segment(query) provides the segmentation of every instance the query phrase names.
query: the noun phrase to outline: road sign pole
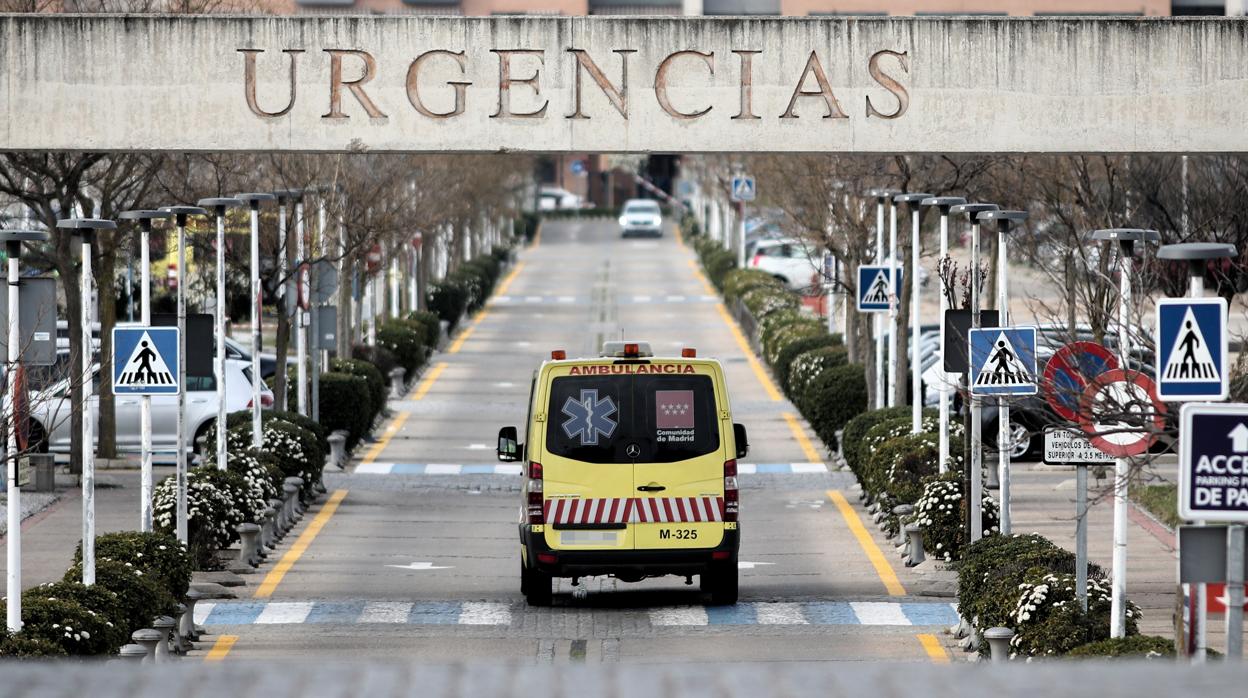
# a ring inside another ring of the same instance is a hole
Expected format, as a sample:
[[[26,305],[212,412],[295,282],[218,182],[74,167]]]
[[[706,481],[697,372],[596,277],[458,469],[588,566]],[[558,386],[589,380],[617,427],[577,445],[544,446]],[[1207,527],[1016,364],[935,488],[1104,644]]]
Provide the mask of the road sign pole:
[[[971,530],[970,541],[975,542],[982,538],[982,463],[983,451],[982,428],[982,398],[968,390],[970,397],[971,428],[969,508],[971,520],[970,525]],[[970,291],[972,328],[977,329],[981,328],[980,307],[980,283],[979,276],[981,247],[980,242],[981,227],[973,212],[972,215]],[[972,378],[968,366],[967,379],[968,386]]]
[[[1227,593],[1226,632],[1227,637],[1226,656],[1229,660],[1243,661],[1243,642],[1244,628],[1243,623],[1245,596],[1244,592],[1245,546],[1245,525],[1235,524],[1227,527],[1227,578],[1226,587]]]
[[[1111,579],[1111,638],[1126,637],[1126,579],[1128,516],[1129,461],[1125,458],[1116,458],[1115,466],[1113,520],[1113,545]],[[1120,244],[1120,281],[1118,318],[1119,344],[1122,365],[1130,369],[1130,333],[1129,329],[1131,296],[1131,285],[1130,276],[1132,264],[1133,245],[1131,241],[1124,240]]]
[[[215,451],[218,470],[227,469],[227,432],[225,355],[226,321],[225,252],[226,240],[225,235],[226,213],[228,208],[239,206],[243,203],[238,198],[215,198],[201,200],[199,204],[212,210],[216,217],[216,291],[215,314],[215,354],[214,371],[217,405]]]
[[[1001,535],[1011,535],[1012,526],[1009,467],[1013,442],[1011,430],[1009,401],[1003,397],[998,400],[998,493],[1000,498],[999,515],[999,526]],[[998,275],[997,284],[998,296],[997,301],[999,326],[1010,327],[1008,292],[1008,265],[1007,238],[1008,226],[1003,220],[998,228]]]
[[[1084,612],[1088,608],[1087,589],[1088,539],[1087,524],[1087,475],[1088,466],[1084,464],[1076,464],[1076,568],[1075,572],[1076,582],[1076,595]]]
[[[307,330],[305,320],[305,310],[299,300],[307,301],[296,296],[296,315],[295,330],[296,334],[297,384],[297,405],[299,413],[305,416],[309,416],[307,388],[308,373],[307,366]],[[297,283],[297,290],[305,292],[303,282],[306,262],[303,196],[301,192],[295,202],[296,247],[295,264]]]
[[[745,251],[746,227],[745,219],[746,217],[746,205],[743,201],[738,203],[737,230],[737,268],[742,269],[746,268]]]
[[[322,331],[319,326],[319,311],[320,303],[313,297],[311,323],[312,376],[311,381],[311,417],[319,422],[319,387],[323,353],[321,349],[321,335]],[[319,257],[324,257],[325,231],[327,222],[326,203],[326,193],[332,189],[321,190],[318,200],[318,223],[312,247],[313,254]],[[312,288],[320,288],[319,274],[314,264],[312,272],[313,276]]]
[[[888,386],[887,403],[889,407],[897,407],[897,384],[899,363],[898,358],[898,304],[899,300],[895,269],[898,257],[897,242],[897,204],[895,199],[890,198],[889,260],[885,263],[889,266],[890,291],[889,306],[889,329]]]
[[[932,197],[927,193],[909,193],[896,198],[908,204],[911,214],[911,237],[910,270],[912,291],[911,295],[910,318],[911,324],[910,335],[911,409],[912,422],[911,429],[912,433],[919,433],[922,429],[922,412],[923,402],[921,377],[922,365],[920,354],[920,336],[921,332],[920,313],[919,271],[921,246],[920,231],[921,205],[924,200]],[[899,294],[902,288],[894,288],[894,293]]]
[[[939,304],[939,359],[938,365],[943,379],[939,387],[939,415],[938,470],[941,475],[947,472],[950,455],[950,376],[944,372],[945,356],[945,335],[946,331],[945,316],[950,307],[948,294],[942,286],[942,280],[938,278],[938,282],[935,286]],[[928,206],[937,206],[940,213],[939,242],[939,256],[937,266],[937,276],[948,258],[948,222],[951,206],[965,204],[966,200],[960,197],[934,197],[923,200],[922,204]]]
[[[872,317],[872,323],[875,336],[875,359],[876,383],[875,406],[878,410],[885,407],[886,403],[885,340],[883,330],[883,318],[876,312]],[[875,264],[880,265],[884,264],[884,200],[883,196],[877,196],[877,206],[875,252]]]
[[[251,382],[252,394],[251,404],[252,448],[259,449],[263,448],[263,432],[261,416],[261,390],[263,381],[260,363],[263,294],[260,280],[259,225],[259,208],[262,203],[276,198],[273,194],[263,193],[239,194],[238,198],[248,204],[250,209],[250,238],[249,242],[250,266],[249,300],[251,321],[252,378]]]

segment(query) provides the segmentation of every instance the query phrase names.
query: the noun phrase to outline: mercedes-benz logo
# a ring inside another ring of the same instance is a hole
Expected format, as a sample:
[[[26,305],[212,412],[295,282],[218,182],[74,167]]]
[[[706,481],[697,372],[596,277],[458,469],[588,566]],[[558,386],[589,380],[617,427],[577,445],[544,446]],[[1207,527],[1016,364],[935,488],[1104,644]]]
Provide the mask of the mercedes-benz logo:
[[[626,455],[631,458],[636,459],[640,454],[641,450],[638,444],[633,443],[626,446]]]

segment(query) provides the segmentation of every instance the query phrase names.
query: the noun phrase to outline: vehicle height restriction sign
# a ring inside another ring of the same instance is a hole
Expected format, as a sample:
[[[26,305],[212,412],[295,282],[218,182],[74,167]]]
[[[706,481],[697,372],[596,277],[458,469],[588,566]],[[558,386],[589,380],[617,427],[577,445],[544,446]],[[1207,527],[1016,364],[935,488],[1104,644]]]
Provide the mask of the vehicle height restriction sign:
[[[1184,520],[1248,521],[1248,404],[1197,404],[1183,405],[1180,420],[1179,515]]]
[[[1158,395],[1161,399],[1173,401],[1224,400],[1228,395],[1227,364],[1227,301],[1220,298],[1160,299],[1157,304],[1156,337],[1156,372]]]
[[[179,391],[177,376],[179,341],[178,329],[174,327],[126,327],[113,329],[113,394],[146,395],[176,395]]]

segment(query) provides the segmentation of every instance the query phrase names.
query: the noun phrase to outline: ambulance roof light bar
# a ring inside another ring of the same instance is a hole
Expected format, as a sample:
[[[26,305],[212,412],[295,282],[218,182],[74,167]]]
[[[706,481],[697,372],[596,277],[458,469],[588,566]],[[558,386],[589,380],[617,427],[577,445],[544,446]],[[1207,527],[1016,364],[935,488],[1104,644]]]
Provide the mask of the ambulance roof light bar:
[[[564,360],[567,358],[566,351],[563,349],[556,349],[551,351],[551,360]]]
[[[609,358],[646,358],[654,356],[649,342],[635,341],[607,341],[603,343],[601,356]]]

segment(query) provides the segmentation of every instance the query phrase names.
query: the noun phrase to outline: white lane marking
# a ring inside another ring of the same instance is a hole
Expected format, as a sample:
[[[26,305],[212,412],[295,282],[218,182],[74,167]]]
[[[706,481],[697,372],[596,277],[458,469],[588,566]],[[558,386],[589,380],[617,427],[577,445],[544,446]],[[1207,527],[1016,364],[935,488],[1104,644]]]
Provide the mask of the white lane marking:
[[[520,464],[502,464],[494,466],[494,470],[496,474],[515,475],[520,475],[524,470]]]
[[[757,468],[755,464],[738,464],[738,474],[756,474]]]
[[[495,387],[506,388],[514,387],[516,385],[511,382],[499,382],[495,383]]]
[[[645,303],[651,301],[651,296],[645,295],[637,295],[632,299],[637,303]]]
[[[200,602],[195,605],[195,608],[193,618],[194,623],[200,625],[204,624],[207,619],[216,605],[214,602]]]
[[[502,303],[509,302],[512,298],[509,296],[495,296],[492,302],[498,303]]]
[[[681,295],[668,295],[665,299],[669,302],[682,302],[685,300],[685,296]]]
[[[651,624],[655,626],[703,626],[708,625],[709,621],[706,608],[701,606],[658,608],[650,610]]]
[[[539,303],[543,302],[543,296],[528,296],[524,298],[526,303]]]
[[[556,299],[558,303],[573,303],[575,300],[575,298],[571,296],[560,296]]]
[[[355,474],[388,474],[393,470],[395,463],[372,462],[373,463],[361,463],[356,466]]]
[[[428,570],[450,569],[454,566],[437,566],[430,562],[413,562],[406,565],[385,565],[388,567],[400,569],[421,571]]]
[[[768,566],[773,565],[776,563],[766,562],[738,561],[738,569],[753,569],[760,566]]]
[[[304,622],[314,606],[312,602],[269,602],[253,623],[258,624],[299,624]]]
[[[486,444],[474,443],[469,445],[465,448],[469,450],[486,450],[492,447]]]
[[[827,466],[823,463],[791,463],[791,469],[793,473],[818,473],[827,472]]]
[[[510,606],[503,603],[475,602],[466,602],[462,605],[458,623],[462,625],[510,625],[512,620]]]
[[[913,624],[904,613],[900,604],[884,602],[851,602],[850,606],[862,625],[900,625],[907,626]]]
[[[425,466],[425,474],[430,475],[457,475],[462,473],[462,464],[436,464],[432,463]]]
[[[757,623],[761,625],[794,625],[809,624],[801,609],[801,605],[797,603],[761,602],[755,604]]]
[[[359,618],[358,623],[406,623],[413,605],[411,602],[375,601],[366,604]]]

